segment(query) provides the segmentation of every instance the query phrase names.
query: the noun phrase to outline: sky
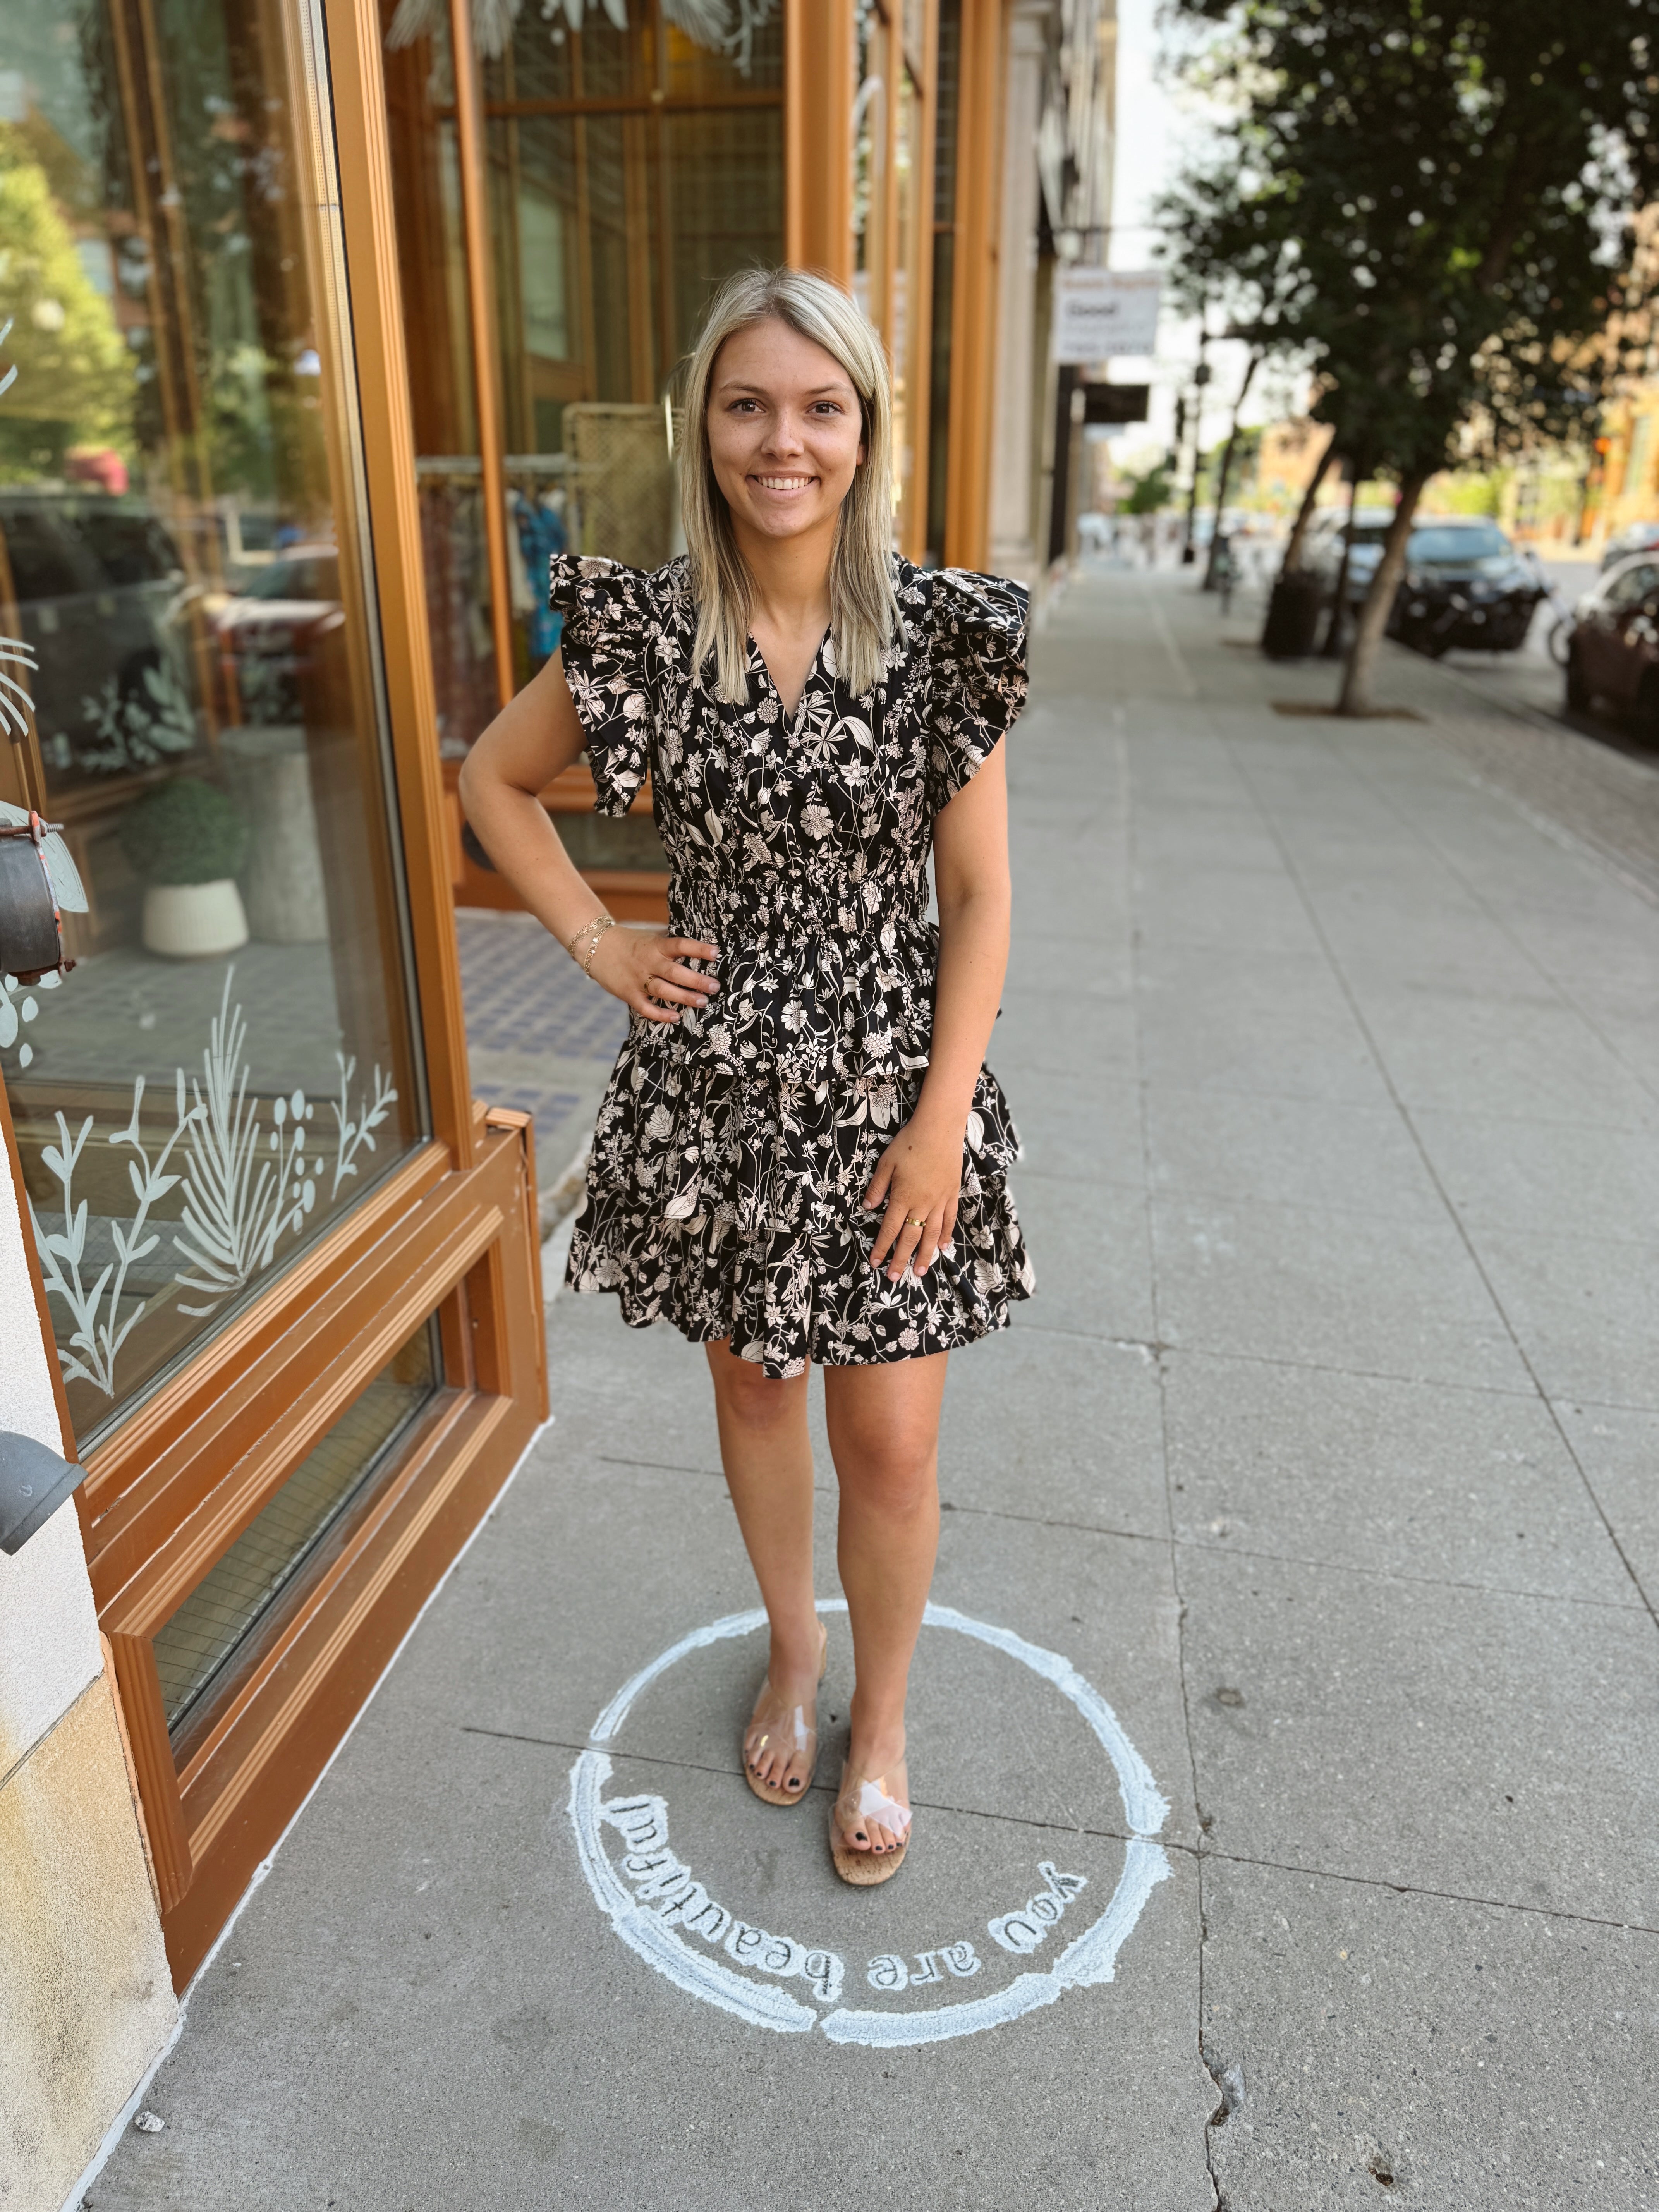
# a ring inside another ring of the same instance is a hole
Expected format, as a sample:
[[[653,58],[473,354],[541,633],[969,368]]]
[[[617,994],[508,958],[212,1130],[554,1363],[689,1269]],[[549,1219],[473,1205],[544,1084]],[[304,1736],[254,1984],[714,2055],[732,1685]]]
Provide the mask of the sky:
[[[1114,267],[1136,270],[1152,265],[1157,234],[1151,226],[1152,204],[1179,168],[1185,154],[1202,144],[1206,130],[1201,113],[1173,94],[1158,74],[1158,0],[1116,0],[1119,22],[1113,225],[1109,258]],[[1166,310],[1161,323],[1157,360],[1121,359],[1113,364],[1112,380],[1152,382],[1150,423],[1124,431],[1119,453],[1127,462],[1140,449],[1160,449],[1172,440],[1176,394],[1186,386],[1197,356],[1198,324]],[[1206,396],[1203,435],[1206,446],[1224,434],[1245,363],[1245,349],[1234,342],[1211,345],[1207,354],[1214,374]],[[1244,413],[1247,422],[1273,419],[1285,412],[1288,395],[1280,379],[1252,396]]]

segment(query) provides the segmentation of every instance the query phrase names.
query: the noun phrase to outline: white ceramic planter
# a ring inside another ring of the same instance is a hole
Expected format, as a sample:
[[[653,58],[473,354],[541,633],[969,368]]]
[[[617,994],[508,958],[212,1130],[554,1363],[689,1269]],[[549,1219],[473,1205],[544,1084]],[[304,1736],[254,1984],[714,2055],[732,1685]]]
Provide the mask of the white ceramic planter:
[[[249,940],[248,924],[235,880],[227,878],[208,883],[183,885],[152,885],[145,891],[142,929],[143,945],[151,952],[174,958],[200,958],[222,955],[240,948]]]
[[[319,943],[328,937],[329,913],[305,730],[298,726],[258,726],[224,731],[220,737],[222,758],[230,775],[232,793],[252,828],[246,860],[239,878],[249,930],[259,941],[279,944]]]

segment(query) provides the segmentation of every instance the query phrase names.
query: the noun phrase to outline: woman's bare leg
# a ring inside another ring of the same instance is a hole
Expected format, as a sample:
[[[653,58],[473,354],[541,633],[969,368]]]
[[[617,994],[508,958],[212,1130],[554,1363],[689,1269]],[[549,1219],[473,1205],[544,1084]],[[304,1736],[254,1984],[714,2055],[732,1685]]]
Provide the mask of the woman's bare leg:
[[[767,1378],[757,1364],[732,1356],[726,1339],[705,1346],[714,1389],[723,1467],[740,1528],[770,1623],[769,1676],[774,1690],[789,1705],[813,1705],[821,1664],[822,1640],[816,1611],[813,1575],[813,1468],[807,1421],[807,1374],[781,1381]],[[753,1768],[761,1779],[781,1790],[797,1765],[780,1750],[763,1753]],[[804,1791],[807,1776],[796,1774]]]
[[[937,1480],[938,1426],[947,1354],[884,1364],[825,1368],[826,1412],[830,1444],[840,1486],[838,1565],[848,1603],[856,1670],[848,1757],[852,1771],[873,1778],[888,1774],[904,1755],[907,1680],[936,1560],[939,1515]],[[889,1849],[902,1839],[878,1822],[866,1821],[864,1846],[851,1834],[842,1839],[854,1848]]]

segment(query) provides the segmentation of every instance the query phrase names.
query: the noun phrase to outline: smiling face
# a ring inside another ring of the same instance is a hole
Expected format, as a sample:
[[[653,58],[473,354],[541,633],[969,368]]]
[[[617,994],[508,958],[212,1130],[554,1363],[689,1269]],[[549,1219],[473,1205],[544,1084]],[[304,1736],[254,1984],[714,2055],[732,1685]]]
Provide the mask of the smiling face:
[[[712,467],[740,538],[747,529],[776,541],[832,528],[864,455],[860,399],[853,383],[832,355],[779,319],[769,319],[734,333],[720,349],[711,380],[707,428]]]

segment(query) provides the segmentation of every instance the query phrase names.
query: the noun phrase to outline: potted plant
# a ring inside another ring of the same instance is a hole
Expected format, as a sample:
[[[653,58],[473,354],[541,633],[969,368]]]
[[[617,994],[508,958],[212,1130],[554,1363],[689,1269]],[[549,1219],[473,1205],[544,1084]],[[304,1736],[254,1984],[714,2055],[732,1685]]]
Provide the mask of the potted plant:
[[[248,940],[248,925],[234,877],[245,857],[249,833],[246,817],[223,793],[197,777],[179,776],[151,791],[127,813],[120,828],[122,848],[129,861],[146,883],[142,928],[143,943],[150,951],[173,957],[207,957],[234,951]]]

